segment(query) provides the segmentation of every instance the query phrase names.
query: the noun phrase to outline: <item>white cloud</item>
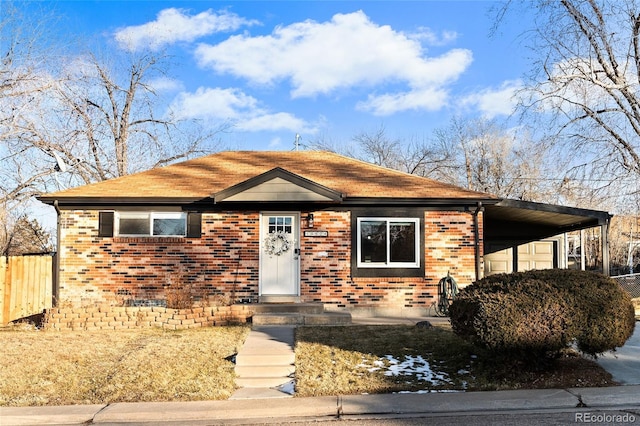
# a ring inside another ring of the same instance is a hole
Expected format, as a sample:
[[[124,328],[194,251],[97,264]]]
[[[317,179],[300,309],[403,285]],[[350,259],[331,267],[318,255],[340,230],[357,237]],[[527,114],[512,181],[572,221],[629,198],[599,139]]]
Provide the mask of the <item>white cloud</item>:
[[[266,131],[289,130],[294,132],[315,133],[316,129],[310,126],[304,120],[300,119],[289,113],[283,113],[283,112],[271,114],[263,111],[257,111],[254,117],[244,117],[237,123],[236,128],[245,131]]]
[[[189,15],[185,9],[169,8],[159,12],[155,21],[136,26],[131,26],[118,29],[115,33],[115,38],[121,48],[132,51],[145,47],[155,50],[176,42],[191,42],[200,37],[219,32],[236,30],[244,25],[253,25],[258,22],[247,20],[227,11],[216,12],[208,10],[195,15]]]
[[[486,118],[492,118],[499,115],[509,115],[513,112],[517,102],[516,95],[517,91],[523,87],[522,82],[518,80],[504,81],[498,89],[489,88],[465,97],[462,100],[462,105],[476,107]]]
[[[443,46],[451,43],[455,41],[458,37],[458,33],[454,31],[449,31],[445,30],[440,34],[435,33],[434,31],[427,27],[421,27],[419,32],[413,34],[411,38],[418,40],[422,40],[429,44],[433,46]]]
[[[314,133],[317,129],[305,121],[289,113],[283,112],[273,113],[260,106],[257,99],[244,93],[242,90],[234,88],[198,88],[195,93],[181,92],[172,103],[171,108],[178,118],[197,118],[207,120],[228,120],[233,122],[235,130],[251,132],[287,130],[298,132]]]
[[[368,108],[374,111],[385,111],[386,115],[395,112],[394,105],[404,110],[408,101],[416,109],[431,109],[436,105],[442,105],[441,94],[445,92],[445,86],[459,77],[468,67],[472,60],[471,51],[456,48],[436,57],[426,57],[418,37],[393,30],[390,26],[376,25],[362,11],[349,14],[337,14],[329,21],[321,23],[310,20],[274,29],[270,35],[263,36],[235,35],[216,45],[201,44],[196,50],[196,56],[201,66],[243,78],[254,84],[273,85],[286,79],[291,85],[291,96],[295,98],[334,94],[352,87],[371,87],[383,85],[402,85],[406,93],[390,94],[375,98],[377,102],[392,101],[388,104]],[[437,100],[428,98],[427,93],[439,94]],[[429,38],[427,33],[423,31],[422,38]],[[454,35],[450,34],[442,37],[452,39]],[[404,97],[406,101],[397,101]]]
[[[181,92],[173,102],[172,107],[178,116],[182,118],[211,118],[227,120],[228,119],[236,119],[241,116],[256,111],[258,102],[254,97],[244,94],[240,89],[229,88],[225,89],[219,88],[201,88],[197,89],[195,93]]]
[[[165,92],[174,92],[179,91],[184,89],[184,86],[182,82],[178,80],[166,77],[159,77],[152,80],[148,83],[151,88],[156,91]]]
[[[357,109],[370,112],[378,116],[387,116],[398,112],[410,110],[423,110],[436,111],[446,105],[448,95],[446,91],[434,88],[428,88],[426,89],[410,91],[402,93],[396,93],[380,95],[370,95],[367,101],[358,103]]]
[[[268,147],[270,149],[277,149],[282,147],[282,141],[280,137],[275,137],[269,142]]]

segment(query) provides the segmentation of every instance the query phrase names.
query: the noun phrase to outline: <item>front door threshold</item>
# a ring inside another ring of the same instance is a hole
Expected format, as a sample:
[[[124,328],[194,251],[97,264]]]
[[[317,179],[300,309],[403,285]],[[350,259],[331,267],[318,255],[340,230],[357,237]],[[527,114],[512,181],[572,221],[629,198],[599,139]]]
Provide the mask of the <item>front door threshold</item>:
[[[282,295],[264,295],[259,297],[259,303],[301,303],[300,296]]]

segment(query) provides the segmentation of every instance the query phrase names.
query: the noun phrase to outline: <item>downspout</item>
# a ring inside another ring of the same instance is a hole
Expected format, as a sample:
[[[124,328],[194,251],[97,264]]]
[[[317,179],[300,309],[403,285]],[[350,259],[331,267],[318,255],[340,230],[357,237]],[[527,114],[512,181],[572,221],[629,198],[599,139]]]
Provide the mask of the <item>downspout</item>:
[[[475,212],[473,212],[474,222],[475,263],[475,276],[477,282],[481,277],[481,253],[480,238],[479,225],[480,227],[479,218],[479,213],[484,211],[484,207],[482,206],[482,202],[478,202]]]
[[[58,305],[59,297],[59,287],[60,267],[61,233],[61,211],[58,204],[58,200],[54,200],[53,205],[57,215],[57,219],[56,224],[57,228],[56,247],[56,252],[54,260],[53,282],[52,295],[52,306],[55,307]]]

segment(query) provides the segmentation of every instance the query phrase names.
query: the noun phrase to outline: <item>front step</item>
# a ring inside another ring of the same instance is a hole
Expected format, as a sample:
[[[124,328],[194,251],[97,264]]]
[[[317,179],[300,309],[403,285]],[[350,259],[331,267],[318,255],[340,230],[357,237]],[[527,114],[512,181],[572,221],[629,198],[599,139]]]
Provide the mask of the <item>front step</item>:
[[[324,305],[320,303],[265,303],[253,305],[250,309],[253,311],[252,322],[254,326],[263,326],[286,325],[290,326],[313,325],[346,325],[351,324],[351,314],[344,312],[328,312],[324,310]]]
[[[287,377],[269,377],[265,378],[236,378],[236,384],[241,387],[246,388],[273,388],[281,386],[291,382],[292,379]]]
[[[251,354],[247,354],[239,353],[236,357],[236,367],[262,365],[272,366],[277,365],[293,365],[295,361],[295,356],[292,350],[291,354],[287,352],[277,353],[271,353],[263,354],[259,353]]]
[[[301,303],[300,296],[276,295],[264,295],[259,297],[259,302],[265,304],[263,303],[270,304],[297,304]]]
[[[284,364],[282,365],[236,365],[235,371],[239,378],[258,378],[281,377],[291,377],[295,372],[295,366],[292,364]]]
[[[268,313],[254,314],[252,318],[253,326],[278,325],[346,325],[351,324],[351,316],[349,313],[335,312],[313,313],[300,313],[283,312],[279,313]]]
[[[324,312],[324,306],[320,303],[267,303],[252,305],[251,309],[255,314],[270,313],[293,313],[316,314],[320,314]]]

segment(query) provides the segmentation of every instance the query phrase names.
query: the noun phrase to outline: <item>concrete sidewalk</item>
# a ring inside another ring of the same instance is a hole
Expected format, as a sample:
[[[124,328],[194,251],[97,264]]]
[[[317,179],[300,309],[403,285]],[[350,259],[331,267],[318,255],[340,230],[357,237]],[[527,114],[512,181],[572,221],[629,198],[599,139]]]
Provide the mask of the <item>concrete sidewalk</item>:
[[[573,412],[590,412],[609,409],[640,411],[640,386],[617,386],[619,387],[533,390],[412,394],[355,395],[351,396],[260,400],[256,399],[216,401],[160,403],[118,403],[107,405],[14,408],[0,406],[0,422],[1,426],[36,425],[144,423],[167,424],[223,423],[248,424],[274,422],[278,420],[355,418],[363,416],[370,418],[387,418],[395,415],[424,416],[448,414],[518,412],[526,413],[550,410]]]
[[[599,364],[612,375],[613,379],[619,383],[627,385],[640,385],[640,324],[636,321],[636,326],[633,334],[622,347],[613,352],[609,352],[599,355],[596,361]]]

